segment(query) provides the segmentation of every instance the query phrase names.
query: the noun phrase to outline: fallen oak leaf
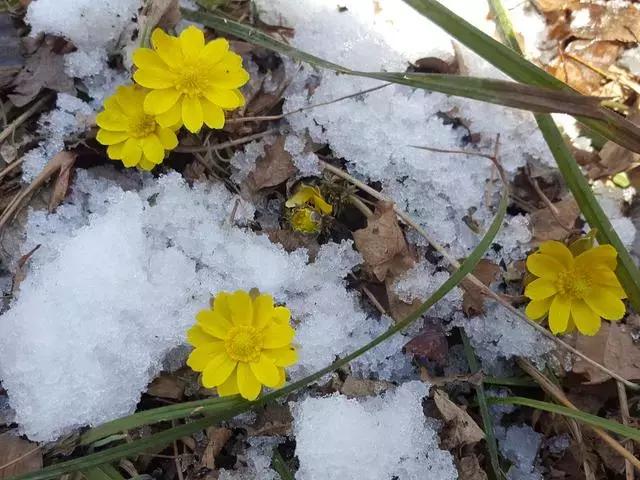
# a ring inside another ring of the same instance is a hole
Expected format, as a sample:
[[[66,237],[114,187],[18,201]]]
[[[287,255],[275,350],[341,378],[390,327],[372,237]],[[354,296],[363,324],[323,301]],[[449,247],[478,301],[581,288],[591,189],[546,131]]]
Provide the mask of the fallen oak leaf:
[[[410,251],[403,232],[398,223],[393,203],[381,201],[377,205],[374,215],[367,220],[367,227],[353,232],[354,241],[357,248],[363,257],[365,268],[379,281],[384,281],[388,275],[395,276],[405,271],[416,263]]]

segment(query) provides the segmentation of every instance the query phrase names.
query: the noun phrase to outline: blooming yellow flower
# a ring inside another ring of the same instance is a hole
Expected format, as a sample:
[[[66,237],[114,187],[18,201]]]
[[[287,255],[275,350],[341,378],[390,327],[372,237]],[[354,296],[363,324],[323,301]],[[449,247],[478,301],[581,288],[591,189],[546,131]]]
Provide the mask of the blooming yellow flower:
[[[625,315],[625,305],[622,301],[626,296],[614,271],[617,263],[617,251],[610,245],[601,245],[587,250],[576,256],[562,243],[557,241],[546,241],[541,244],[538,251],[530,255],[526,260],[527,269],[538,278],[527,285],[524,293],[531,301],[526,308],[526,315],[533,320],[539,320],[548,315],[550,329],[556,335],[577,328],[579,332],[585,335],[595,335],[601,327],[601,317],[608,320],[619,320]]]
[[[319,188],[316,186],[301,184],[295,194],[286,201],[285,206],[289,208],[298,207],[308,205],[313,205],[315,209],[325,215],[331,214],[332,210],[332,206],[324,200]]]
[[[151,115],[157,115],[159,123],[164,126],[169,126],[179,122],[183,123],[190,132],[198,132],[204,123],[211,128],[223,128],[225,121],[224,110],[237,108],[244,104],[244,98],[238,89],[249,81],[249,74],[242,68],[242,58],[229,50],[229,42],[223,38],[218,38],[205,44],[204,32],[195,26],[189,26],[177,37],[168,35],[158,28],[154,30],[151,39],[153,49],[139,48],[133,53],[133,62],[138,69],[134,74],[134,80],[142,86],[152,90],[147,96],[144,103],[145,111]]]
[[[281,387],[285,381],[285,368],[297,363],[297,352],[291,344],[296,331],[289,325],[290,311],[284,306],[274,306],[273,297],[267,294],[250,295],[247,291],[240,290],[233,292],[220,292],[215,296],[212,308],[200,311],[196,316],[196,323],[187,333],[187,340],[194,348],[186,363],[195,371],[202,372],[202,384],[207,388],[216,387],[220,397],[239,393],[248,400],[255,400],[260,393],[263,385],[272,388]]]
[[[96,138],[99,143],[106,145],[109,158],[116,160],[121,160],[126,167],[138,166],[145,170],[150,170],[163,161],[166,150],[171,150],[177,146],[178,140],[172,128],[166,128],[159,125],[154,117],[145,113],[143,109],[143,103],[147,90],[134,85],[119,86],[115,94],[106,99],[104,103],[104,110],[96,116],[96,122],[99,127]]]

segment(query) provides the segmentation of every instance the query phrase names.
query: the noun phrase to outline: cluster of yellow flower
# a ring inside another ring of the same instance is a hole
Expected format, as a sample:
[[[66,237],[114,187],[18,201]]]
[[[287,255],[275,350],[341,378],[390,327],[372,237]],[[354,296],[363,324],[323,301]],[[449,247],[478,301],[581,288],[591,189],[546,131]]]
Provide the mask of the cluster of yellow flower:
[[[293,195],[286,201],[285,206],[289,209],[288,216],[292,229],[301,233],[310,234],[318,233],[322,227],[323,216],[332,214],[333,209],[332,205],[326,202],[321,193],[319,187],[301,184],[294,195]]]
[[[156,28],[151,37],[152,48],[138,48],[133,54],[133,62],[137,69],[133,76],[134,84],[119,87],[114,95],[104,101],[104,110],[97,115],[96,121],[99,128],[96,139],[106,147],[109,158],[122,161],[127,168],[137,166],[145,170],[150,170],[163,161],[166,152],[175,148],[178,143],[176,132],[184,125],[190,132],[197,133],[204,124],[213,129],[223,128],[225,121],[225,111],[243,106],[245,101],[239,88],[249,81],[249,74],[242,68],[242,58],[229,50],[228,40],[221,38],[205,43],[204,32],[195,26],[189,26],[176,38]]]

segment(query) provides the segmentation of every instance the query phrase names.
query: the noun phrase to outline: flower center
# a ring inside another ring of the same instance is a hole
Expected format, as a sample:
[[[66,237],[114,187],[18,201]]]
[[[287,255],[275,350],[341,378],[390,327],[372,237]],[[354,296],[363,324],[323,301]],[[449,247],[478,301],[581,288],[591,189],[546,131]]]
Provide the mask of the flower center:
[[[207,80],[209,75],[207,71],[202,64],[196,63],[185,63],[177,73],[177,77],[175,83],[175,88],[183,94],[194,96],[200,96],[204,94],[207,89],[208,84]]]
[[[157,126],[154,117],[149,115],[142,114],[130,119],[129,130],[130,136],[134,138],[142,138],[146,137],[155,132]]]
[[[590,273],[584,269],[574,268],[573,269],[565,271],[559,274],[556,280],[556,286],[560,294],[566,295],[572,298],[584,298],[587,294],[593,282]]]
[[[225,346],[227,354],[234,360],[242,362],[253,362],[258,361],[262,350],[263,340],[263,335],[258,329],[250,326],[238,326],[232,328],[229,333],[229,337],[225,340]]]

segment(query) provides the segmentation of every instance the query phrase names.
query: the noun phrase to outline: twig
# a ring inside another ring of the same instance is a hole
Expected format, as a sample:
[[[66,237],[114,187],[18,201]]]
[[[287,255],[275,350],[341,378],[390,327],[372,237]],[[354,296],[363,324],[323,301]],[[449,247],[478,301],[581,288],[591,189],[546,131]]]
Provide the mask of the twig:
[[[4,178],[5,176],[18,166],[22,164],[23,162],[25,157],[21,157],[21,158],[16,160],[12,162],[0,172],[0,179]]]
[[[620,382],[616,382],[618,393],[622,423],[628,426],[630,417],[628,401],[626,391],[624,387]],[[629,460],[625,459],[625,468],[626,480],[634,480],[635,474],[632,463]],[[632,440],[627,440],[625,443],[628,450],[633,454],[634,445]]]
[[[174,149],[175,152],[186,153],[206,152],[220,150],[230,147],[239,145],[250,142],[254,140],[259,139],[272,134],[277,133],[278,129],[271,129],[265,131],[243,137],[214,145],[185,146]]]
[[[579,411],[579,409],[567,398],[562,389],[554,384],[546,377],[542,373],[538,371],[536,367],[527,360],[519,357],[517,360],[518,365],[527,373],[550,395],[557,401],[565,406],[574,410]],[[590,426],[593,431],[614,450],[621,455],[636,468],[640,471],[640,461],[630,452],[616,440],[602,430],[596,427]]]
[[[537,194],[549,210],[556,221],[563,229],[569,233],[573,233],[577,230],[567,226],[566,226],[560,218],[558,210],[544,193],[538,183],[536,179],[532,176],[531,168],[529,164],[527,164],[527,177],[530,183],[533,187]]]
[[[307,106],[288,112],[276,115],[265,116],[240,117],[227,119],[226,122],[228,124],[249,122],[252,121],[272,121],[279,120],[291,115],[315,108],[328,105],[335,103],[361,95],[362,95],[376,91],[391,85],[391,83],[387,83],[372,88],[356,92],[336,99]]]
[[[623,383],[629,388],[640,391],[640,386],[625,379],[620,375],[590,358],[580,351],[555,336],[539,324],[531,320],[507,302],[472,274],[468,274],[467,278],[487,296],[497,302],[516,316],[525,321],[543,335],[558,345],[579,357],[591,365]],[[362,190],[379,200],[394,203],[394,209],[397,215],[407,224],[413,228],[426,239],[429,244],[445,258],[455,268],[459,268],[460,264],[448,251],[437,242],[415,221],[406,213],[397,207],[391,198],[384,195],[340,169],[324,161],[318,160],[323,168],[348,181]]]
[[[352,203],[366,218],[370,218],[373,216],[373,212],[371,210],[357,195],[351,194],[348,198],[350,203]]]
[[[16,129],[19,126],[23,123],[30,117],[38,111],[42,106],[51,99],[53,94],[50,93],[45,95],[37,101],[21,114],[12,121],[0,134],[0,143],[4,142]]]
[[[37,446],[32,449],[16,458],[0,466],[0,471],[1,471],[19,462],[28,457],[42,448],[41,446]]]

